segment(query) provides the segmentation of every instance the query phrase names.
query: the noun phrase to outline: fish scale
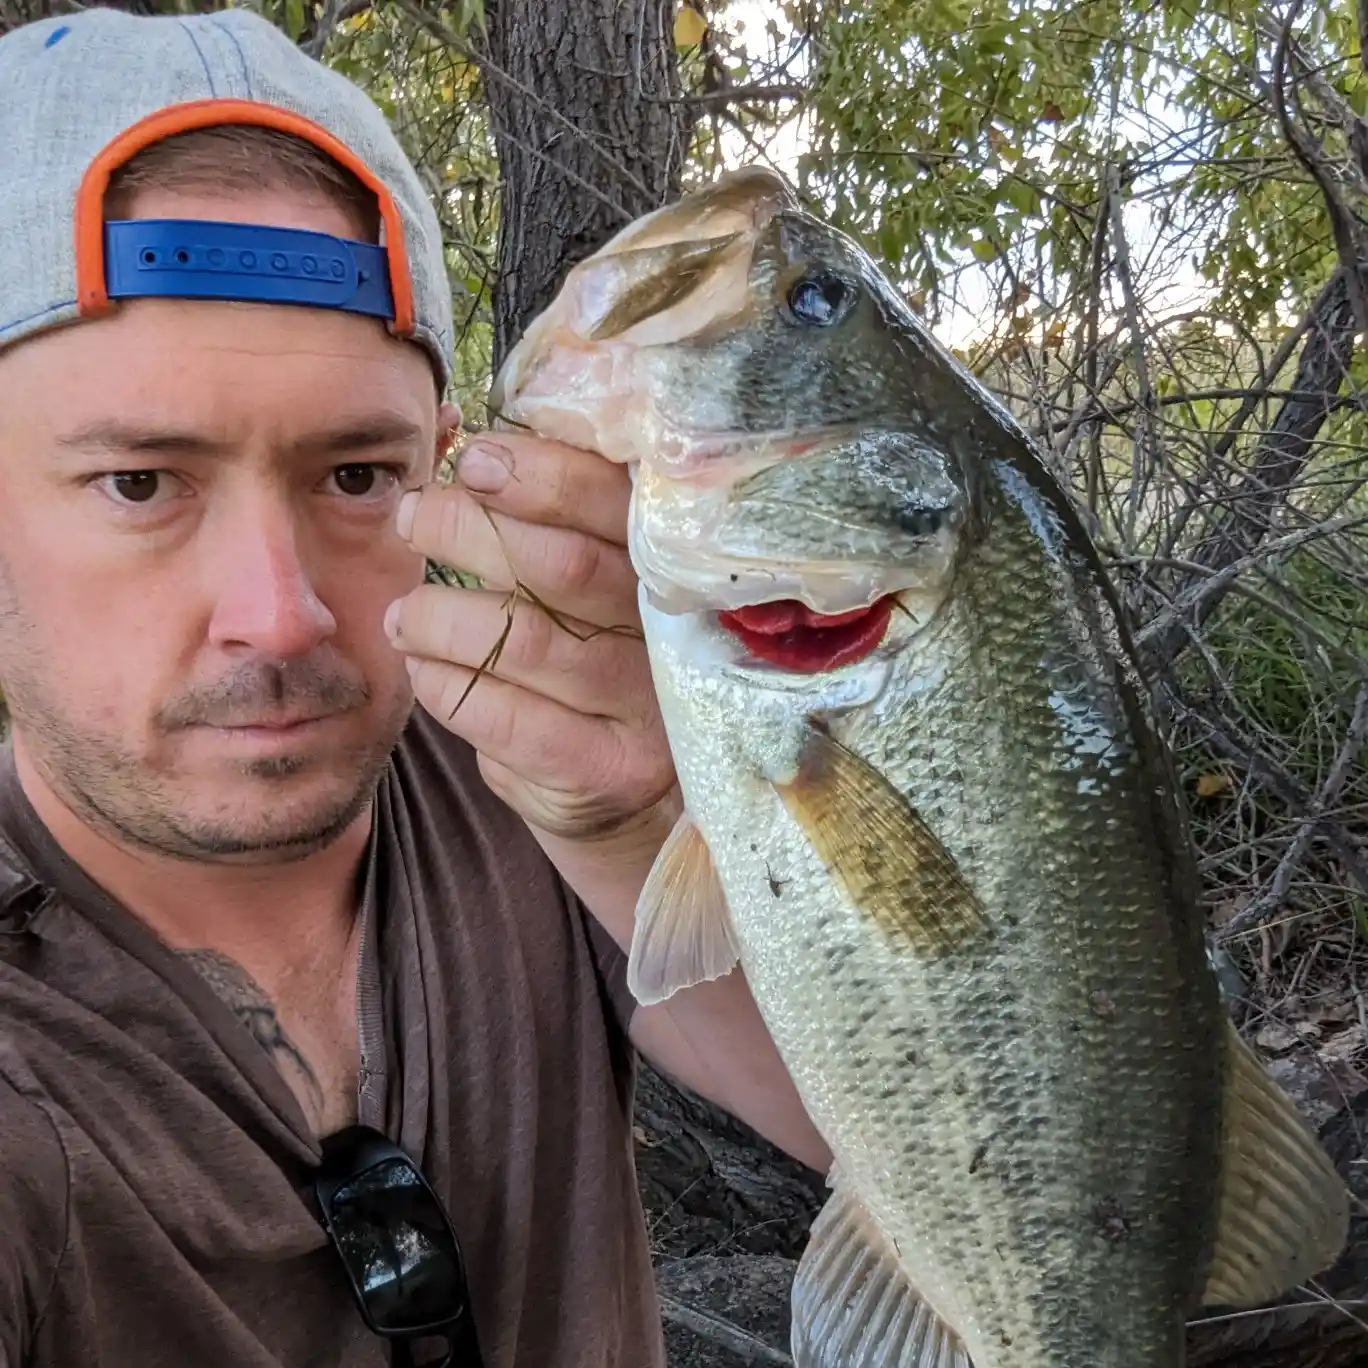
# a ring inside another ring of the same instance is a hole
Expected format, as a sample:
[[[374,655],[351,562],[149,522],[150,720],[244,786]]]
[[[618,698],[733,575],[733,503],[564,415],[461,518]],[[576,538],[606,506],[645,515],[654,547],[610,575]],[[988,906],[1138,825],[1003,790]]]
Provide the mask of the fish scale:
[[[780,179],[752,168],[630,225],[583,263],[508,358],[491,395],[494,409],[546,436],[593,443],[635,470],[629,548],[641,582],[641,621],[685,810],[641,890],[627,981],[641,1003],[658,1003],[740,966],[809,1115],[834,1155],[830,1192],[794,1278],[792,1347],[796,1368],[1183,1368],[1185,1318],[1201,1306],[1256,1307],[1330,1264],[1346,1238],[1347,1192],[1309,1128],[1226,1021],[1205,952],[1196,871],[1170,761],[1155,734],[1115,593],[1071,503],[1015,421],[927,331],[858,245],[800,208]],[[888,603],[899,608],[855,652],[762,653],[745,624],[804,617],[817,639],[822,617]],[[820,318],[803,314],[802,299],[821,296]]]
[[[1119,779],[1097,755],[1076,757],[1067,725],[1047,703],[1037,661],[1044,654],[1088,656],[1092,643],[1040,638],[1044,570],[1032,539],[998,535],[963,576],[942,621],[898,660],[896,674],[939,681],[909,695],[891,678],[876,706],[849,714],[834,732],[910,798],[971,878],[998,932],[992,943],[927,966],[898,957],[860,910],[841,897],[800,830],[761,787],[726,777],[751,773],[746,744],[775,722],[774,710],[693,676],[689,662],[653,643],[656,679],[673,735],[715,742],[679,744],[683,796],[712,847],[754,993],[805,1102],[847,1177],[867,1194],[906,1257],[910,1278],[958,1327],[978,1368],[1081,1363],[1098,1349],[1100,1318],[1126,1355],[1089,1361],[1133,1368],[1177,1363],[1190,1279],[1160,1273],[1195,1266],[1208,1232],[1189,1214],[1216,1161],[1214,1108],[1192,1107],[1192,1098],[1214,1097],[1216,1003],[1203,978],[1143,943],[1172,941],[1172,892],[1154,877],[1164,866],[1137,838],[1136,801],[1128,788],[1110,805],[1078,792],[1078,778]],[[1122,1245],[1101,1235],[1094,1208],[1110,1195],[1132,1229]],[[1161,1314],[1124,1291],[1134,1281],[1152,1282]],[[1088,994],[1107,990],[1115,1011],[1099,1017]],[[1004,715],[995,698],[1037,699]],[[768,830],[761,857],[744,833]],[[1000,1257],[997,1249],[1032,1251],[1030,1261]],[[786,904],[803,908],[801,920],[782,916]],[[999,1202],[996,1187],[1014,1191],[1009,1207]],[[786,882],[776,900],[769,873]],[[975,680],[995,685],[976,697]]]

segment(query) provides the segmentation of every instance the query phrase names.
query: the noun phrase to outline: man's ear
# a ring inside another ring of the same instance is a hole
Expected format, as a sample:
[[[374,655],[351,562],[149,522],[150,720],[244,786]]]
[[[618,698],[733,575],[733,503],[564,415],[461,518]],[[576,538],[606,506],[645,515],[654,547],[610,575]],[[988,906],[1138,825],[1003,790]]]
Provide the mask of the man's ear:
[[[436,431],[436,448],[434,456],[434,472],[440,470],[442,463],[451,454],[461,430],[463,415],[459,405],[452,402],[442,403],[438,413]]]

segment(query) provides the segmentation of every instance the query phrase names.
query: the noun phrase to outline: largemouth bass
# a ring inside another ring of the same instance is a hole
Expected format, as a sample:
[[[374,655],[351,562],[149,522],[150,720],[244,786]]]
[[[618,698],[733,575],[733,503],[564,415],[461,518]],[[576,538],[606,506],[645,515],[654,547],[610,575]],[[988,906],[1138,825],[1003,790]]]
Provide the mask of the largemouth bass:
[[[497,415],[632,466],[630,541],[651,665],[686,809],[643,890],[630,959],[630,986],[644,1004],[740,966],[810,1115],[835,1157],[830,1188],[794,1281],[792,1347],[799,1368],[1182,1368],[1186,1321],[1200,1307],[1261,1306],[1333,1263],[1347,1233],[1347,1192],[1310,1129],[1228,1023],[1206,954],[1195,871],[1172,767],[1148,717],[1145,689],[1112,585],[1068,498],[1013,417],[935,340],[858,244],[804,211],[779,177],[751,169],[636,221],[575,270],[508,359],[490,397]]]

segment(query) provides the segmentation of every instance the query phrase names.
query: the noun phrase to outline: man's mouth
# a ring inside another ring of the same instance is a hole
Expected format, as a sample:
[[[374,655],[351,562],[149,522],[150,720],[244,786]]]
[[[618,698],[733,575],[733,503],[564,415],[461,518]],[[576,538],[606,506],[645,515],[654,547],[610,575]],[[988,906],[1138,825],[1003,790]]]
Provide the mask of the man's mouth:
[[[889,595],[864,608],[831,615],[818,614],[796,599],[781,600],[718,613],[718,623],[737,637],[756,658],[794,673],[818,673],[856,662],[872,653],[883,640],[896,601]]]
[[[325,712],[317,712],[250,718],[217,719],[201,724],[217,730],[229,732],[278,732],[283,733],[303,728],[339,715],[336,709]]]

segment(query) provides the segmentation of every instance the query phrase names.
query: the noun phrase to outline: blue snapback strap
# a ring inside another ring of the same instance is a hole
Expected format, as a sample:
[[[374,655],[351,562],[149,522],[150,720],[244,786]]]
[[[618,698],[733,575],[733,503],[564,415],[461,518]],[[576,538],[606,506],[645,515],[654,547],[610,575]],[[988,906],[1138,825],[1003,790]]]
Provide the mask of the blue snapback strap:
[[[201,220],[140,219],[107,221],[104,230],[106,290],[109,298],[162,297],[285,303],[337,309],[393,320],[394,310],[386,250],[380,246],[305,230]]]

